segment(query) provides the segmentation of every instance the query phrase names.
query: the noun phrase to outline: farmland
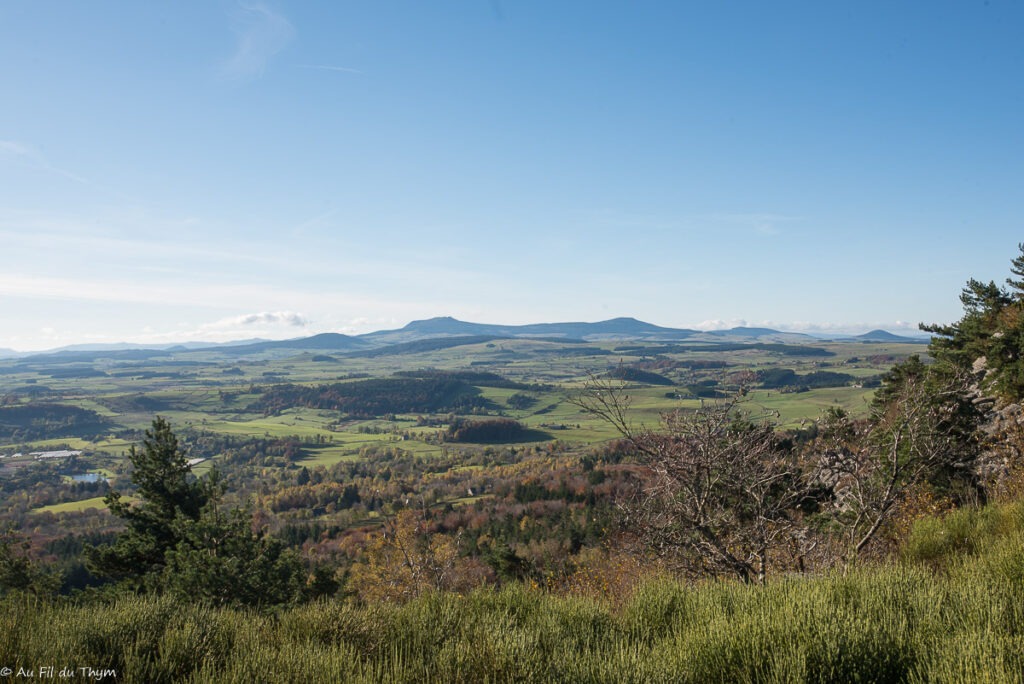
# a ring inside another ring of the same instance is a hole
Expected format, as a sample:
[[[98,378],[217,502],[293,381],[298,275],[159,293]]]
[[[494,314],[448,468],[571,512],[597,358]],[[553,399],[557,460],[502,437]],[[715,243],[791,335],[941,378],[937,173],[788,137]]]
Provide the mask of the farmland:
[[[753,388],[747,410],[778,412],[781,426],[794,426],[835,404],[859,414],[865,411],[872,390],[855,382],[828,388],[759,390],[755,374],[784,367],[800,376],[823,370],[838,370],[859,380],[875,379],[897,361],[924,349],[919,344],[814,343],[826,356],[800,356],[753,347],[692,345],[698,352],[681,345],[557,342],[509,339],[421,352],[371,356],[303,353],[253,354],[242,358],[207,352],[178,352],[156,358],[122,359],[115,353],[87,357],[54,355],[0,362],[0,394],[3,398],[5,422],[0,424],[0,455],[63,447],[87,450],[90,458],[121,457],[133,439],[159,413],[182,431],[253,437],[296,437],[305,443],[329,444],[310,455],[316,458],[356,456],[361,448],[402,435],[405,448],[422,453],[439,453],[440,447],[419,439],[436,431],[414,429],[416,419],[430,414],[430,409],[373,415],[301,406],[268,411],[258,400],[269,390],[283,386],[311,388],[330,383],[355,386],[370,379],[399,377],[430,369],[438,373],[468,373],[467,385],[479,391],[479,404],[460,414],[506,416],[551,434],[561,442],[586,445],[613,438],[610,428],[566,401],[590,379],[622,367],[663,368],[664,384],[623,381],[631,390],[636,421],[653,424],[662,412],[700,403],[692,388],[715,388],[729,393],[745,382]],[[15,411],[58,406],[62,415],[51,417],[47,427],[47,416],[32,416],[13,426]],[[474,379],[474,374],[498,376],[516,387],[494,387],[494,381]],[[433,411],[439,420],[454,411]]]
[[[411,498],[440,511],[493,504],[487,515],[506,515],[492,497],[495,491],[512,492],[519,480],[570,482],[581,461],[619,436],[612,426],[576,405],[572,399],[594,378],[611,378],[629,393],[631,422],[656,428],[663,413],[746,391],[742,409],[783,429],[800,429],[831,406],[864,416],[878,378],[894,363],[925,349],[912,342],[819,341],[808,338],[795,342],[695,339],[674,341],[501,338],[492,336],[404,341],[371,350],[325,350],[279,345],[240,349],[64,353],[0,361],[0,484],[7,493],[0,515],[21,528],[30,523],[51,543],[66,535],[117,529],[101,503],[107,489],[132,490],[125,456],[157,414],[170,421],[200,477],[215,467],[225,475],[232,501],[258,508],[271,529],[305,540],[316,530],[330,530],[333,537],[380,523],[382,511]],[[28,454],[53,449],[79,449],[82,455],[43,463]],[[502,420],[515,428],[514,436],[482,438]],[[339,542],[310,551],[337,560]],[[831,386],[801,387],[801,378],[822,378]]]

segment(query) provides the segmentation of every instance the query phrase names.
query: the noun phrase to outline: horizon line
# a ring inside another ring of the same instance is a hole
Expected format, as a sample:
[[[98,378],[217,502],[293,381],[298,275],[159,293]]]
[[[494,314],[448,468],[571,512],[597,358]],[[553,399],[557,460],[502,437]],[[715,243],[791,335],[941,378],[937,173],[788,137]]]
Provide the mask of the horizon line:
[[[810,323],[802,326],[779,324],[752,324],[745,321],[739,325],[716,327],[698,327],[703,324],[678,327],[655,324],[630,316],[622,316],[594,321],[570,321],[564,320],[521,324],[485,323],[464,320],[446,315],[420,319],[413,319],[399,327],[360,332],[342,329],[323,330],[299,336],[280,336],[264,331],[254,331],[252,336],[246,338],[244,330],[237,330],[237,337],[225,337],[221,340],[193,338],[138,341],[146,337],[166,337],[162,335],[141,335],[110,342],[100,341],[73,342],[52,347],[27,348],[2,347],[0,351],[19,355],[52,353],[71,350],[87,351],[89,346],[98,351],[112,350],[116,347],[159,350],[182,345],[207,345],[211,347],[227,346],[252,343],[297,341],[325,334],[336,334],[351,337],[363,337],[382,333],[402,330],[412,324],[439,320],[450,320],[457,323],[485,326],[516,328],[544,325],[567,325],[571,324],[594,325],[619,320],[628,320],[669,330],[686,331],[698,334],[709,334],[751,329],[766,330],[774,333],[803,335],[824,340],[854,337],[878,331],[901,337],[923,339],[933,337],[917,328],[903,328],[898,322],[893,325],[865,323],[837,324],[818,324]],[[900,332],[892,332],[889,327],[894,328]]]

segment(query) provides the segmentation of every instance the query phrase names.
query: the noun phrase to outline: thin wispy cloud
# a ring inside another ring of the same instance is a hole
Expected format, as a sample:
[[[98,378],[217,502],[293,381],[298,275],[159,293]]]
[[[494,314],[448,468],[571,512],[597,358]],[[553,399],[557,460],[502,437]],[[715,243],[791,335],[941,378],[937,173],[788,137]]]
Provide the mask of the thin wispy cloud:
[[[728,320],[718,319],[711,319],[689,326],[694,329],[704,331],[726,330],[738,327],[747,327],[747,321],[743,319],[732,319]]]
[[[231,17],[231,27],[237,38],[234,54],[222,65],[221,73],[226,77],[239,80],[252,80],[261,77],[271,59],[287,47],[297,33],[291,23],[283,16],[273,11],[264,2],[250,5],[239,3]]]
[[[18,156],[31,156],[36,153],[29,147],[22,143],[8,140],[0,140],[0,153]]]
[[[339,291],[326,292],[316,287],[279,287],[255,282],[209,283],[178,281],[149,282],[117,276],[69,277],[0,272],[0,298],[10,298],[10,301],[27,299],[36,301],[45,299],[69,301],[151,306],[157,309],[171,306],[201,309],[253,310],[265,306],[277,316],[277,324],[297,328],[302,321],[310,322],[304,313],[300,318],[286,316],[290,306],[300,303],[315,312],[318,319],[326,312],[344,311],[355,312],[375,311],[397,317],[410,310],[431,315],[441,309],[441,303],[426,299],[375,292]],[[260,314],[245,314],[252,322],[261,323]]]
[[[304,235],[308,231],[319,228],[329,227],[328,220],[337,215],[340,211],[336,209],[332,209],[325,212],[320,213],[307,219],[302,221],[291,228],[291,232],[295,235]]]
[[[299,68],[315,70],[320,70],[345,73],[358,74],[362,74],[365,72],[354,68],[331,65],[307,64],[299,64]]]
[[[90,185],[89,181],[81,176],[51,164],[47,157],[31,145],[22,142],[10,140],[0,140],[0,155],[12,157],[33,168],[58,175],[81,184]]]
[[[169,272],[182,272],[182,259],[191,264],[215,262],[219,264],[266,265],[278,263],[280,259],[271,254],[262,254],[211,241],[204,245],[162,238],[146,238],[142,236],[118,237],[116,233],[104,235],[84,221],[37,218],[33,217],[15,218],[0,214],[0,240],[8,250],[45,250],[54,261],[63,257],[77,260],[88,254],[95,263],[102,260],[127,262],[155,270],[166,264]]]
[[[307,292],[323,290],[326,283],[365,292],[374,289],[401,290],[403,279],[449,284],[453,290],[475,287],[491,275],[467,268],[452,250],[431,250],[420,246],[375,245],[333,235],[332,210],[306,219],[287,231],[288,239],[251,237],[241,242],[229,236],[219,224],[200,221],[187,228],[180,219],[163,216],[158,212],[100,213],[83,217],[71,217],[40,212],[26,212],[0,208],[0,241],[9,256],[29,259],[33,254],[47,252],[49,263],[63,276],[93,280],[98,270],[112,269],[131,279],[145,276],[150,286],[164,284],[177,289],[184,278],[203,287],[248,280],[255,271],[276,283]],[[381,275],[395,273],[383,283],[377,282]],[[283,310],[297,307],[295,303],[284,303]],[[150,273],[161,277],[149,281]],[[146,226],[145,233],[136,226]],[[3,275],[14,275],[10,269]]]

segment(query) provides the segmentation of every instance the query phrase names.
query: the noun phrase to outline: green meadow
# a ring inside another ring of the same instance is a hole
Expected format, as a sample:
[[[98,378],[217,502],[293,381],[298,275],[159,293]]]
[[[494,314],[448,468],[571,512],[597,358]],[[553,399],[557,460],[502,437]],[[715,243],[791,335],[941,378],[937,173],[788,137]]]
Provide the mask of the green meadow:
[[[513,418],[532,430],[533,439],[582,450],[618,437],[612,426],[579,408],[572,400],[589,382],[621,367],[648,368],[662,376],[664,384],[624,383],[630,399],[630,419],[636,427],[656,428],[664,412],[696,408],[701,402],[690,389],[699,386],[724,394],[737,391],[750,375],[785,368],[801,376],[818,371],[842,372],[855,379],[846,386],[793,391],[750,388],[744,408],[754,415],[768,416],[782,428],[798,427],[836,405],[855,415],[866,415],[873,390],[859,386],[861,380],[876,378],[896,361],[925,349],[920,344],[805,342],[821,352],[814,355],[784,353],[771,346],[594,342],[509,339],[425,351],[376,355],[279,353],[240,357],[214,352],[183,352],[147,359],[96,358],[69,362],[56,357],[0,362],[0,393],[11,406],[45,402],[87,410],[105,423],[99,434],[66,432],[54,437],[0,440],[0,454],[57,449],[83,450],[83,471],[118,473],[124,455],[158,414],[168,419],[183,436],[208,434],[240,439],[297,439],[304,445],[299,465],[318,467],[356,460],[367,447],[392,447],[410,455],[430,457],[445,453],[438,440],[451,417],[449,413],[351,417],[337,411],[295,406],[268,413],[259,407],[262,394],[281,384],[309,387],[391,377],[429,369],[457,373],[465,371],[493,373],[516,386],[476,386],[485,410],[454,415],[460,419]],[[196,467],[197,473],[207,472],[219,454],[204,454],[213,458]]]

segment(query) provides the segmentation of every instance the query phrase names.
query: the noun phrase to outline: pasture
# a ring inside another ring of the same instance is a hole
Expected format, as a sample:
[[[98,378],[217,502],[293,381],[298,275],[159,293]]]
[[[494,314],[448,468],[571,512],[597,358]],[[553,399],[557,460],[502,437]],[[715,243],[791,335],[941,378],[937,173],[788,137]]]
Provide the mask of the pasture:
[[[656,428],[664,412],[696,408],[704,400],[693,395],[698,390],[726,395],[742,386],[750,387],[743,406],[752,416],[766,416],[781,428],[800,427],[835,405],[859,416],[867,413],[873,390],[867,387],[897,361],[924,350],[921,344],[814,342],[805,355],[798,346],[623,343],[510,339],[417,352],[375,355],[269,354],[242,357],[214,352],[182,352],[131,360],[98,356],[89,361],[45,357],[0,361],[0,394],[6,406],[57,406],[94,416],[94,423],[77,430],[75,424],[54,424],[50,433],[29,426],[0,432],[0,455],[55,449],[81,449],[90,472],[124,473],[124,456],[157,414],[166,417],[189,444],[206,436],[230,439],[295,439],[303,446],[301,456],[293,465],[314,468],[356,461],[366,449],[390,447],[410,456],[439,457],[451,449],[474,449],[474,444],[441,445],[442,433],[452,419],[512,418],[566,449],[581,452],[618,436],[612,426],[581,409],[573,400],[593,380],[619,368],[638,368],[662,378],[657,385],[626,381],[622,390],[629,396],[631,420],[635,426]],[[269,410],[263,398],[279,387],[355,386],[370,379],[403,377],[427,370],[437,373],[495,374],[505,385],[482,380],[470,388],[476,397],[473,411],[405,412],[383,415],[349,415],[345,411],[301,405]],[[755,378],[775,369],[791,370],[799,377],[822,371],[845,374],[854,380],[842,386],[790,390],[759,388]],[[96,504],[93,497],[38,509],[56,512],[80,510]],[[34,464],[8,462],[0,467],[1,478]],[[194,469],[203,474],[216,462],[220,453],[203,453],[209,459]]]

